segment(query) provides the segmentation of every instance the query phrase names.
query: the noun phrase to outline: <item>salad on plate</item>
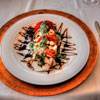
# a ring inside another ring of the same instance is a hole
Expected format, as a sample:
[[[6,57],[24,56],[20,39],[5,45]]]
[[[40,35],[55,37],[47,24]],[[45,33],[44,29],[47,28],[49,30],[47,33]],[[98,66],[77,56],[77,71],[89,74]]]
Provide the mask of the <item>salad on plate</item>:
[[[23,57],[21,61],[21,62],[26,63],[28,67],[35,71],[40,72],[46,72],[50,73],[51,71],[56,70],[62,69],[62,67],[69,59],[70,61],[70,56],[74,56],[78,54],[74,52],[72,52],[76,50],[75,46],[77,45],[74,43],[69,42],[68,39],[71,39],[72,37],[68,35],[68,28],[67,28],[62,32],[63,23],[62,22],[58,29],[57,30],[57,25],[51,21],[47,20],[42,20],[44,21],[39,21],[37,24],[28,26],[29,27],[23,27],[24,32],[19,32],[19,34],[17,34],[23,38],[17,38],[15,43],[14,44],[14,48],[16,49],[17,53]]]

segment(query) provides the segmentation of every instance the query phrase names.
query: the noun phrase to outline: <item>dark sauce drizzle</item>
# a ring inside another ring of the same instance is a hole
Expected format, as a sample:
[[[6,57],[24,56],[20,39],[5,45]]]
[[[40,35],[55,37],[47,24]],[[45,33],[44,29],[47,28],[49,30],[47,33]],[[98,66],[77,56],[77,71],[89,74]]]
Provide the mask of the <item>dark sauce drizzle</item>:
[[[23,30],[25,30],[25,32],[19,32],[19,33],[23,38],[24,36],[24,41],[20,40],[21,39],[17,40],[19,42],[15,44],[14,43],[14,48],[18,51],[28,50],[27,51],[27,53],[25,54],[18,52],[16,53],[18,54],[22,56],[23,56],[23,60],[21,60],[21,62],[26,63],[28,67],[32,69],[33,71],[34,69],[32,66],[33,61],[32,58],[32,51],[31,53],[30,49],[25,49],[27,48],[27,44],[33,41],[34,37],[34,32],[35,34],[34,29],[34,28],[30,26],[31,27],[22,27]],[[60,53],[63,55],[70,56],[74,56],[78,54],[70,51],[74,51],[77,49],[73,47],[77,45],[74,43],[67,42],[69,41],[67,40],[72,38],[72,37],[68,35],[68,29],[66,28],[62,34],[62,29],[63,23],[61,23],[61,24],[56,32],[56,34],[60,34],[62,37],[60,44]],[[56,62],[58,62],[60,66],[61,67],[57,68],[56,65],[51,68],[47,71],[48,70],[40,71],[41,72],[47,72],[49,74],[52,70],[57,69],[62,69],[62,65],[66,64],[64,63],[66,62],[62,62],[60,59],[56,59]],[[66,58],[63,60],[70,60],[70,58]],[[28,60],[24,60],[27,58],[31,58],[31,59],[27,61]]]

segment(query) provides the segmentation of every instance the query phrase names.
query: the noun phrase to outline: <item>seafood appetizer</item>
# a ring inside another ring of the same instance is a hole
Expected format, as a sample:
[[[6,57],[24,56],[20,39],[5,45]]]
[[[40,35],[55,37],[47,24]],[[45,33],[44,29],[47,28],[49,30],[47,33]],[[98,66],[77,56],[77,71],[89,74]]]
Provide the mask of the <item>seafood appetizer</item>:
[[[56,24],[48,20],[43,20],[34,25],[31,25],[27,27],[23,27],[23,32],[19,32],[20,37],[23,37],[21,38],[17,38],[16,42],[14,43],[14,47],[16,51],[16,53],[23,57],[21,61],[22,62],[26,64],[27,64],[28,67],[35,71],[40,72],[46,72],[50,73],[51,71],[56,69],[57,70],[62,69],[62,67],[69,59],[70,61],[70,56],[77,55],[77,53],[73,52],[77,49],[75,48],[76,44],[68,42],[68,39],[71,39],[72,37],[68,35],[68,30],[67,28],[62,32],[63,23],[62,22],[58,29]]]

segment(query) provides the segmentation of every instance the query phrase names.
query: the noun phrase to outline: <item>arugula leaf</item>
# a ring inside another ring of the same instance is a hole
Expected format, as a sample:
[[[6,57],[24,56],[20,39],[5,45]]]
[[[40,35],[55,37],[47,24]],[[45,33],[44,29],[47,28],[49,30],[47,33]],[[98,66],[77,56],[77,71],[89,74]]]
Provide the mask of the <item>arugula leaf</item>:
[[[39,65],[41,66],[44,65],[44,59],[42,58],[40,58],[38,64]]]
[[[45,20],[40,26],[40,31],[42,34],[42,35],[46,33],[47,34],[50,29],[50,27]]]
[[[35,56],[37,61],[38,58],[38,65],[42,66],[42,65],[46,64],[44,63],[44,59],[46,55],[44,52],[41,52],[38,56],[38,52]]]
[[[44,59],[46,55],[42,56],[41,57],[39,60],[38,64],[41,66],[45,64],[44,61]]]
[[[43,49],[43,50],[47,48],[48,46],[46,44],[48,40],[48,39],[43,37],[40,42],[38,46],[35,51],[39,49]]]
[[[56,58],[58,58],[62,59],[66,58],[66,55],[62,54],[56,54]]]
[[[56,35],[59,40],[63,39],[62,38],[61,35],[57,35],[59,34]]]
[[[28,46],[32,51],[34,48],[35,42],[32,42],[28,44]]]
[[[48,32],[46,33],[42,33],[41,31],[40,36],[44,36],[44,35],[48,34]]]
[[[48,38],[44,38],[44,36],[40,41],[39,45],[33,50],[35,52],[40,49],[44,49],[43,50],[47,48],[48,46],[46,44],[48,40]]]
[[[41,47],[45,47],[48,40],[48,38],[45,38],[43,37],[40,42],[39,45]]]
[[[38,56],[38,53],[35,53],[33,57],[34,60],[37,60]]]
[[[39,47],[38,45],[33,51],[35,52],[41,48]]]
[[[46,55],[44,52],[40,52],[40,56],[45,57]]]

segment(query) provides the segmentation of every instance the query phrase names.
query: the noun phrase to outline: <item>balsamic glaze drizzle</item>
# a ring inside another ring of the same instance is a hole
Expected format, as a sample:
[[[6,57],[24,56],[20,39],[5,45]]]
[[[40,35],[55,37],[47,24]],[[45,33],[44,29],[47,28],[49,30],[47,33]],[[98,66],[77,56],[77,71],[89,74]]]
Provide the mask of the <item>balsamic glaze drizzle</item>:
[[[34,69],[32,66],[33,60],[31,59],[27,61],[27,60],[24,59],[28,58],[32,58],[32,52],[30,52],[30,49],[25,49],[27,48],[27,44],[33,41],[34,37],[34,32],[35,34],[34,29],[34,28],[30,26],[31,27],[22,27],[22,29],[26,32],[19,32],[19,33],[23,38],[24,36],[24,41],[23,41],[19,39],[17,41],[19,42],[14,44],[14,48],[18,51],[20,51],[18,52],[16,53],[22,56],[23,56],[23,60],[21,60],[21,62],[26,63],[28,67],[32,69],[33,71]],[[67,40],[72,38],[72,36],[69,36],[68,33],[68,28],[65,29],[63,33],[62,32],[62,28],[63,24],[62,22],[58,29],[56,33],[61,35],[62,37],[62,39],[60,43],[60,50],[61,48],[60,53],[63,55],[70,56],[74,56],[78,54],[70,51],[74,51],[77,49],[73,47],[77,45],[75,43],[71,43]],[[48,70],[40,71],[43,72],[47,72],[49,75],[50,71],[51,71],[55,69],[62,69],[62,65],[66,62],[63,62],[59,59],[55,59],[57,63],[58,62],[60,66],[59,68],[56,68],[56,66],[54,66],[47,71]],[[21,53],[19,52],[24,50],[27,50],[28,51],[27,54],[25,54]],[[69,56],[68,58],[63,59],[65,60],[70,60]],[[61,46],[62,44],[63,46],[63,47]]]

